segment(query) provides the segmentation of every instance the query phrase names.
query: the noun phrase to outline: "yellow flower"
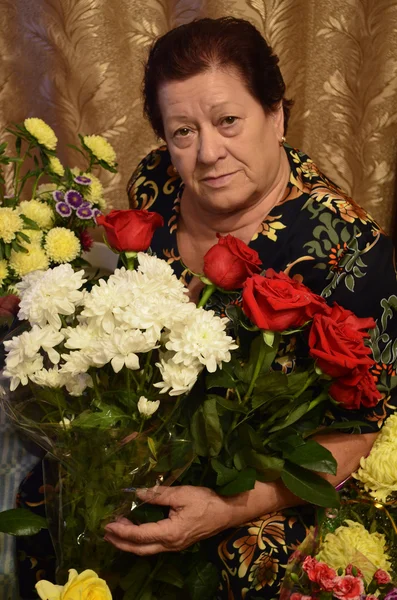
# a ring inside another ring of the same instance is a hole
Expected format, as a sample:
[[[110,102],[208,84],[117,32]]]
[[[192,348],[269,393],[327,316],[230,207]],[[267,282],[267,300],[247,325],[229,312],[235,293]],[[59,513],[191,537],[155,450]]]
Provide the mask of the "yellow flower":
[[[43,183],[45,184],[40,184],[37,189],[37,193],[40,197],[40,195],[54,191],[57,189],[57,185],[54,183]]]
[[[114,166],[116,161],[116,154],[112,146],[106,139],[101,136],[97,135],[92,135],[86,136],[83,139],[85,146],[90,149],[92,153],[97,159],[106,162],[109,166]]]
[[[16,238],[15,234],[23,229],[24,225],[23,221],[20,217],[17,211],[12,208],[8,207],[0,207],[0,237],[6,244],[11,242]]]
[[[364,526],[357,522],[346,520],[344,525],[336,529],[334,534],[328,533],[325,538],[322,548],[316,558],[337,570],[340,568],[344,569],[350,564],[352,564],[361,570],[367,583],[369,583],[377,569],[382,569],[387,572],[391,565],[388,559],[390,558],[385,551],[386,540],[384,535],[379,533],[369,533]]]
[[[23,232],[25,234],[29,237],[29,243],[21,239],[19,241],[20,244],[27,247],[31,245],[40,247],[43,236],[43,231],[39,230],[28,229],[24,229]]]
[[[375,442],[370,454],[367,458],[362,457],[360,461],[360,469],[352,475],[363,484],[366,491],[373,497],[382,502],[386,501],[387,497],[397,490],[397,415],[391,415],[387,420],[378,437]]]
[[[57,142],[57,138],[54,132],[51,127],[47,125],[44,121],[38,118],[29,118],[24,120],[24,125],[26,129],[39,143],[45,147],[50,150],[55,150]]]
[[[72,231],[68,229],[60,227],[56,227],[47,233],[45,244],[45,250],[50,260],[56,263],[66,263],[70,262],[79,256],[81,249],[80,241]]]
[[[28,249],[28,253],[11,251],[9,265],[19,277],[36,270],[44,270],[48,269],[49,265],[48,257],[46,255],[43,249],[35,245],[28,245],[24,246]]]
[[[75,569],[70,569],[68,582],[63,586],[55,585],[48,581],[44,580],[39,581],[35,586],[39,597],[43,600],[112,600],[112,595],[105,581],[99,578],[97,574],[91,570],[85,570],[79,574]]]
[[[19,213],[24,215],[35,222],[41,229],[46,230],[50,229],[54,222],[54,213],[51,207],[47,204],[38,200],[33,199],[29,201],[22,201],[19,206]]]
[[[60,161],[57,157],[50,156],[49,159],[49,168],[52,172],[61,177],[64,175],[65,171],[63,166]]]
[[[0,287],[2,286],[4,282],[7,277],[9,272],[8,265],[6,260],[0,260]]]

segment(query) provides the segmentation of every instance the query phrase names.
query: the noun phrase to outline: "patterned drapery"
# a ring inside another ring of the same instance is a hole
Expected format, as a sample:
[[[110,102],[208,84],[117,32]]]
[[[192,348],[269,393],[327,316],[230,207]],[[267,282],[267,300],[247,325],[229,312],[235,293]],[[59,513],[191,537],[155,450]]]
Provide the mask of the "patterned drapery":
[[[0,0],[0,53],[2,62],[0,70],[0,129],[27,116],[37,116],[46,120],[57,132],[61,159],[71,165],[79,162],[76,155],[66,144],[75,143],[77,132],[102,134],[115,146],[119,160],[118,175],[104,174],[108,197],[115,208],[127,207],[125,188],[131,172],[137,162],[157,141],[143,117],[140,93],[143,62],[152,39],[177,25],[204,16],[216,17],[230,15],[247,18],[261,30],[279,56],[289,96],[295,100],[287,141],[307,152],[329,176],[342,186],[379,221],[387,231],[391,231],[396,177],[397,114],[397,4],[394,0],[232,0],[16,0]]]

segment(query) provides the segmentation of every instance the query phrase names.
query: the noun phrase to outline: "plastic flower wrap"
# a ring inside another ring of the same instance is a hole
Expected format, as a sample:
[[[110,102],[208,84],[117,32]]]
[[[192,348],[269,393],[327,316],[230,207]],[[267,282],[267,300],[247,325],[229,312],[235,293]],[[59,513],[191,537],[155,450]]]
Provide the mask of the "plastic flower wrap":
[[[28,118],[20,125],[8,130],[15,138],[15,155],[7,154],[7,143],[0,144],[0,166],[14,166],[12,185],[9,189],[5,189],[5,181],[0,170],[0,296],[15,293],[15,284],[25,275],[36,270],[45,270],[58,264],[69,263],[78,268],[82,266],[81,253],[91,249],[92,240],[86,229],[96,227],[96,219],[106,208],[102,185],[92,170],[103,168],[115,173],[116,161],[115,153],[109,142],[100,136],[80,136],[81,148],[73,147],[81,154],[83,167],[69,167],[62,165],[56,154],[58,140],[53,130],[39,118]],[[34,166],[26,167],[27,158],[32,162]]]

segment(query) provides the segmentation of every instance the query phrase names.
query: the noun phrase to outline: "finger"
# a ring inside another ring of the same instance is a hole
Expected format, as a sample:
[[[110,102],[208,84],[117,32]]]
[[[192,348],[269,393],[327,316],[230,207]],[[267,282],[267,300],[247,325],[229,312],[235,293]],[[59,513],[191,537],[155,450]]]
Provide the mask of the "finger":
[[[172,506],[175,502],[177,494],[176,493],[176,488],[172,488],[165,486],[156,486],[152,488],[143,488],[137,489],[136,493],[139,499],[145,502],[152,504],[168,506]]]
[[[114,522],[105,526],[106,533],[113,534],[129,542],[145,544],[156,542],[169,539],[170,541],[174,539],[171,534],[170,521],[168,518],[154,523],[149,523],[138,525],[128,522],[128,524],[124,522]]]
[[[116,536],[109,534],[105,535],[104,540],[110,543],[121,551],[133,553],[140,556],[143,556],[155,554],[162,552],[170,551],[170,549],[159,543],[151,544],[136,544],[123,540]]]

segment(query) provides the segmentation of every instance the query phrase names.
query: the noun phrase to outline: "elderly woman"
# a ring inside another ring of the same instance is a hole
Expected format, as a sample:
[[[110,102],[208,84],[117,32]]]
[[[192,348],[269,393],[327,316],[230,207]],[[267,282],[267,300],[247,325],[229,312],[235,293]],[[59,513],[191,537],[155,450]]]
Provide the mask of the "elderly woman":
[[[156,134],[167,143],[149,154],[139,165],[128,186],[132,206],[161,212],[167,225],[155,233],[151,249],[160,257],[165,257],[188,285],[192,299],[198,300],[203,285],[191,273],[202,272],[204,255],[217,240],[216,234],[233,234],[259,252],[264,267],[282,271],[303,282],[331,303],[335,301],[362,317],[377,317],[379,325],[372,342],[377,365],[373,375],[392,374],[396,351],[391,341],[397,320],[394,315],[396,280],[392,257],[392,245],[374,221],[321,172],[305,154],[288,146],[285,139],[291,102],[284,98],[285,88],[276,57],[258,31],[249,22],[233,18],[205,19],[178,27],[157,40],[150,52],[144,79],[145,110]],[[303,539],[314,520],[314,511],[278,482],[257,483],[251,491],[225,498],[204,487],[181,486],[162,489],[160,494],[140,493],[143,500],[169,507],[169,517],[156,523],[136,525],[127,520],[108,525],[106,539],[122,550],[143,556],[166,551],[179,551],[200,540],[208,539],[207,548],[219,570],[218,599],[276,598],[289,555]],[[336,486],[355,470],[361,456],[368,454],[381,424],[394,407],[389,395],[383,398],[375,408],[350,411],[335,408],[329,420],[356,420],[366,423],[359,433],[322,434],[315,438],[333,453],[338,462],[338,475],[326,477]],[[30,477],[22,490],[21,501],[29,495]]]
[[[257,250],[265,267],[283,271],[303,282],[330,302],[337,301],[360,316],[381,317],[390,297],[396,292],[391,243],[372,219],[323,174],[305,154],[288,146],[285,139],[291,102],[284,98],[285,87],[278,65],[278,59],[256,29],[246,21],[227,17],[215,20],[204,19],[176,28],[157,40],[150,52],[144,79],[145,112],[154,130],[166,143],[143,159],[129,182],[129,196],[134,207],[154,210],[162,214],[167,225],[155,235],[151,249],[171,263],[176,273],[187,281],[192,300],[198,300],[203,285],[191,273],[203,272],[203,256],[217,240],[216,234],[233,234]],[[310,506],[295,508],[301,502],[278,481],[270,483],[257,482],[254,490],[232,497],[221,497],[207,488],[183,486],[165,489],[157,496],[141,492],[142,499],[170,507],[169,517],[157,523],[138,525],[125,521],[109,524],[105,538],[120,549],[140,555],[181,550],[200,540],[215,536],[207,546],[214,549],[213,559],[219,568],[218,598],[276,598],[289,554],[305,536],[307,526],[313,523],[313,510]],[[367,423],[360,434],[324,434],[316,439],[332,452],[338,462],[338,475],[327,477],[335,486],[355,471],[361,456],[368,453],[387,414],[394,409],[389,398],[382,399],[375,409],[356,411],[335,410],[332,419],[358,419]],[[384,344],[389,342],[396,320],[389,311],[390,322],[379,333]],[[395,357],[390,352],[390,364],[378,367],[391,370]]]

